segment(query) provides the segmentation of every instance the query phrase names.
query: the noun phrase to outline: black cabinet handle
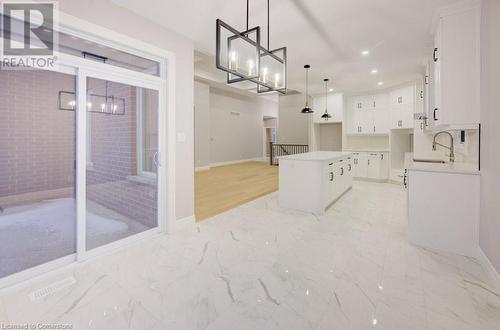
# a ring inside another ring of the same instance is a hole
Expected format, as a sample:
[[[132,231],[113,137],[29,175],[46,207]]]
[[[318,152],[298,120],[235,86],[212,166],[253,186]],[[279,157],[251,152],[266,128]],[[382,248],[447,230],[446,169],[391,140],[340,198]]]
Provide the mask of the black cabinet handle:
[[[368,158],[368,165],[370,165],[370,160]]]
[[[334,173],[332,172],[330,172],[330,181],[333,181],[334,179]]]
[[[439,48],[434,48],[433,55],[433,59],[435,63],[436,61],[437,63],[438,59],[436,56],[438,49]]]
[[[384,158],[384,154],[382,152],[381,156],[381,160],[385,159]]]
[[[350,164],[348,164],[348,171],[351,171],[352,167],[352,165]]]
[[[342,166],[341,171],[341,176],[345,175],[344,174],[344,169]]]
[[[407,182],[407,170],[405,169],[404,177],[403,178],[404,188],[407,188],[408,187]]]
[[[435,108],[433,113],[433,117],[434,121],[437,121],[438,120],[436,114],[436,113],[438,110],[438,108]]]

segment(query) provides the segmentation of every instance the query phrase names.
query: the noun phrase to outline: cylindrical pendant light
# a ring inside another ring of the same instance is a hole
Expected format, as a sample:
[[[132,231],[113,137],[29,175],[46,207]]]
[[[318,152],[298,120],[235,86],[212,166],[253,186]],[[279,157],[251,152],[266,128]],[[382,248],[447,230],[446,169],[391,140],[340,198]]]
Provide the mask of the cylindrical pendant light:
[[[306,71],[306,95],[305,104],[305,108],[301,110],[301,114],[302,113],[306,114],[313,113],[313,110],[309,107],[309,103],[308,84],[308,71],[310,67],[310,65],[305,65],[304,67]]]
[[[333,117],[328,113],[328,83],[329,79],[324,79],[325,85],[325,111],[321,118],[327,120]]]

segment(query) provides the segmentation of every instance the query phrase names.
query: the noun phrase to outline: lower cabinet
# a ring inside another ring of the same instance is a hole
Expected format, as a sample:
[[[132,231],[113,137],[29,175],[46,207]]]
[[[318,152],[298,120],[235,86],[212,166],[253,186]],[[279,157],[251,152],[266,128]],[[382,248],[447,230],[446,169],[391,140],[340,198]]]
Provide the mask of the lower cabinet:
[[[343,194],[352,187],[352,175],[353,171],[352,156],[336,159],[331,161],[325,166],[324,173],[324,179],[326,183],[324,196],[323,203],[326,208],[329,205]]]
[[[351,160],[352,166],[353,178],[362,178],[377,180],[387,180],[389,177],[389,171],[388,152],[354,152]]]

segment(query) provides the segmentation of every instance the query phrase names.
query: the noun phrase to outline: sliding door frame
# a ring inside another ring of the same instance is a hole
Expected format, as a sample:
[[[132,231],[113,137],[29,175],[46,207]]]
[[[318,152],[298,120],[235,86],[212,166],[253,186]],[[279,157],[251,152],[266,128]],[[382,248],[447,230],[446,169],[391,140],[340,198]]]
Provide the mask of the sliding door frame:
[[[165,213],[167,199],[165,198],[164,193],[160,187],[166,184],[165,179],[163,162],[159,161],[157,169],[157,216],[158,222],[155,227],[145,231],[89,250],[86,245],[87,240],[86,229],[86,205],[87,201],[86,192],[87,186],[86,182],[87,162],[87,124],[87,86],[88,78],[98,79],[128,85],[134,87],[150,89],[158,92],[158,115],[162,109],[160,104],[164,104],[166,100],[162,100],[161,91],[164,85],[158,77],[152,76],[148,77],[141,74],[138,79],[137,75],[130,75],[128,70],[99,63],[94,64],[84,60],[85,64],[79,63],[77,90],[78,99],[77,114],[77,203],[77,260],[82,261],[99,254],[122,246],[129,243],[152,235],[161,233],[165,225],[166,218],[159,216]],[[159,120],[157,127],[159,137],[165,129],[165,124]],[[160,139],[158,138],[159,154],[160,160],[163,153]],[[69,58],[70,62],[77,59]],[[159,115],[158,118],[163,117]]]
[[[135,241],[156,235],[170,232],[175,224],[175,192],[176,188],[175,171],[176,136],[175,113],[175,81],[176,57],[174,53],[94,24],[64,13],[60,13],[60,31],[158,62],[160,75],[155,76],[88,60],[67,54],[57,53],[59,68],[48,70],[56,72],[71,74],[76,77],[76,92],[78,105],[75,114],[76,146],[76,228],[77,232],[76,253],[40,265],[0,279],[0,289],[31,279],[40,275],[90,258],[110,251]],[[158,222],[156,227],[146,231],[102,246],[88,251],[86,247],[86,212],[87,122],[86,100],[87,77],[109,80],[127,84],[137,87],[147,88],[157,90],[159,99],[158,106],[158,161],[157,178]],[[98,31],[97,35],[84,31]],[[0,42],[4,41],[0,36]]]

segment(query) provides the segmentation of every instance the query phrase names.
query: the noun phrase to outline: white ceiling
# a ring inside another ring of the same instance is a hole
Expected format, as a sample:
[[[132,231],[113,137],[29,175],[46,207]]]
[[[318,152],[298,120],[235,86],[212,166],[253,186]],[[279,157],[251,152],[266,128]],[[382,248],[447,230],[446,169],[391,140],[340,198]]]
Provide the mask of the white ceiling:
[[[335,91],[358,92],[379,89],[411,80],[423,73],[424,60],[432,50],[431,22],[436,7],[459,1],[455,0],[271,0],[271,48],[288,46],[288,88],[304,91],[304,77],[303,64],[311,64],[310,81],[312,93],[320,93],[323,89],[323,78],[330,78]],[[194,40],[196,50],[209,56],[198,55],[198,66],[210,69],[214,68],[213,57],[215,50],[215,21],[218,17],[238,30],[245,30],[246,0],[112,0],[112,1],[187,37]],[[267,43],[266,11],[267,0],[250,0],[250,27],[261,25],[262,45]],[[363,56],[359,53],[364,49],[370,50],[370,56]],[[378,69],[378,74],[374,75],[369,73],[374,68]],[[382,87],[376,86],[379,81],[385,82]]]

